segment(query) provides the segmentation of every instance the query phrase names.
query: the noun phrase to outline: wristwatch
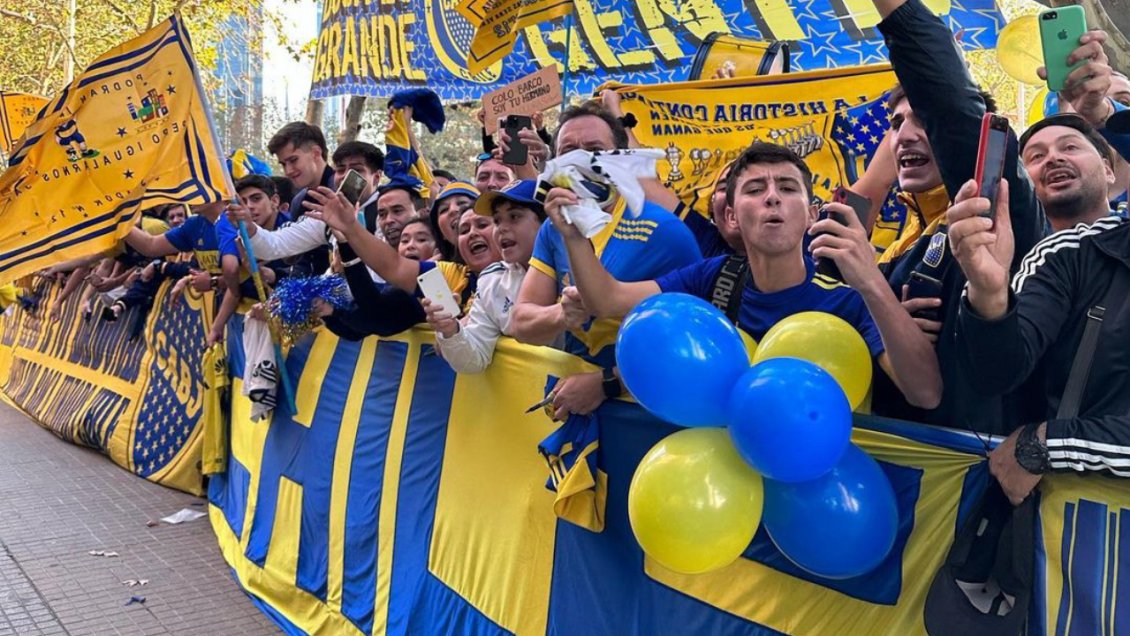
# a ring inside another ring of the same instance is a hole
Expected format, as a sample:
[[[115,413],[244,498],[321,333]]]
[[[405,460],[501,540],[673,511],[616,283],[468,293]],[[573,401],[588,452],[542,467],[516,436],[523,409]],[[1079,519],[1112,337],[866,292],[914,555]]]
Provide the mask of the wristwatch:
[[[619,379],[616,376],[612,368],[605,368],[602,372],[602,388],[606,399],[612,399],[622,396],[623,389]]]
[[[1040,475],[1047,473],[1051,469],[1048,449],[1037,437],[1036,432],[1041,423],[1033,423],[1024,427],[1018,436],[1014,454],[1019,465],[1031,474]]]
[[[625,129],[631,129],[637,126],[639,120],[631,113],[629,113],[619,118],[619,120]]]

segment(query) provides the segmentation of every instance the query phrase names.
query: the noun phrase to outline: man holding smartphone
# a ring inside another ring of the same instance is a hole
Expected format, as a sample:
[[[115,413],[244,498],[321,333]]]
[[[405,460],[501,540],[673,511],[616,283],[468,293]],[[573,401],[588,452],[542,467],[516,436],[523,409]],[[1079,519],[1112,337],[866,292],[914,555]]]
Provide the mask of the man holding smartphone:
[[[953,195],[974,176],[983,117],[993,105],[973,82],[949,28],[919,0],[872,0],[883,19],[877,27],[884,34],[892,65],[901,84],[889,96],[892,144],[903,198],[908,204],[908,222],[901,236],[886,249],[878,261],[892,288],[921,327],[936,340],[935,348],[945,386],[940,406],[931,410],[913,408],[885,378],[877,375],[874,389],[873,408],[878,414],[932,424],[970,428],[978,431],[1004,433],[1012,428],[1004,422],[1004,409],[1000,401],[985,403],[961,375],[954,346],[958,300],[965,280],[949,249],[944,214]],[[1010,219],[1015,230],[1018,250],[1025,253],[1044,235],[1044,213],[1018,159],[1016,136],[1009,133],[1003,174],[1011,187]],[[1019,266],[1019,256],[1011,266]]]

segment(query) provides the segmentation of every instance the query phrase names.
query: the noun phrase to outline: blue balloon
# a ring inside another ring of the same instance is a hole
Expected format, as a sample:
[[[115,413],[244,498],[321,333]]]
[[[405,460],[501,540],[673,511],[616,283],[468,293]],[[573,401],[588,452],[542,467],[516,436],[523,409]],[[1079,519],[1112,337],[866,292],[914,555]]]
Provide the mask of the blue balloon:
[[[749,367],[748,355],[736,328],[719,309],[699,298],[682,293],[665,293],[648,298],[635,307],[625,318],[619,330],[616,347],[617,362],[624,385],[640,404],[662,419],[681,426],[724,426],[726,422],[726,403],[736,379]]]
[[[877,567],[888,555],[894,543],[898,527],[898,510],[891,484],[876,461],[852,444],[840,462],[826,475],[816,480],[802,483],[787,483],[765,480],[764,525],[774,543],[786,557],[800,568],[824,578],[841,579],[863,575]]]
[[[1054,91],[1049,91],[1045,97],[1043,111],[1045,118],[1059,113],[1059,100],[1058,93]]]
[[[773,358],[759,363],[744,373],[735,385],[729,400],[729,431],[737,449],[746,461],[767,478],[787,482],[809,481],[825,474],[837,464],[849,444],[852,424],[850,403],[834,377],[811,362],[794,358]]]

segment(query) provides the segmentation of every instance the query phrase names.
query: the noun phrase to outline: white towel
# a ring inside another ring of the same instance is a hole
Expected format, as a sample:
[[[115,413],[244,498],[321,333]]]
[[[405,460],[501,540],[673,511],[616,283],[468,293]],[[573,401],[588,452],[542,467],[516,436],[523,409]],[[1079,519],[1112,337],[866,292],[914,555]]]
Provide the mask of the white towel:
[[[624,198],[633,217],[639,215],[645,203],[645,195],[639,179],[656,178],[656,163],[665,154],[659,149],[631,149],[594,152],[575,150],[549,161],[538,180],[558,187],[568,188],[578,196],[579,205],[563,207],[563,215],[567,221],[577,226],[587,239],[595,236],[610,222],[611,216],[602,209],[618,194]],[[539,191],[549,190],[539,184]]]
[[[247,315],[244,321],[243,342],[245,354],[245,363],[242,394],[251,400],[251,421],[256,422],[263,418],[269,418],[270,414],[277,402],[279,376],[274,355],[274,349],[267,323]]]

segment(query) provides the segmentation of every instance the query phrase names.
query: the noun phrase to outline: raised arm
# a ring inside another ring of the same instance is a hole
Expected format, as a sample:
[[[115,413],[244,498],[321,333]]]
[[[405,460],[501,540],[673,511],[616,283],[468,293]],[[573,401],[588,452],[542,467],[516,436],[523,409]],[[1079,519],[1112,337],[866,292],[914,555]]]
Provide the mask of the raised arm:
[[[568,252],[572,274],[585,305],[595,316],[602,318],[620,318],[647,297],[660,293],[659,285],[655,281],[621,282],[612,277],[597,258],[593,246],[574,225],[566,221],[562,213],[562,206],[577,204],[575,193],[565,189],[555,188],[547,196],[546,207],[547,214],[563,238]]]
[[[363,262],[386,281],[410,293],[415,293],[420,267],[419,262],[400,256],[397,250],[384,241],[369,233],[358,220],[355,207],[341,194],[324,187],[320,187],[307,193],[311,200],[305,203],[309,210],[306,215],[314,219],[322,221],[331,228],[343,234],[352,249]]]
[[[173,245],[164,235],[151,235],[137,227],[132,227],[125,238],[127,244],[142,255],[151,258],[157,258],[177,253],[181,251]]]
[[[986,105],[954,41],[950,29],[919,0],[872,0],[884,19],[878,26],[884,36],[892,65],[916,117],[923,125],[949,196],[954,199],[964,183],[973,177],[979,145],[981,121],[986,111]],[[1006,154],[1004,174],[1012,193],[1010,213],[1017,249],[1014,271],[1021,257],[1043,237],[1045,218],[1025,169],[1019,159],[1016,135],[1010,133]]]

